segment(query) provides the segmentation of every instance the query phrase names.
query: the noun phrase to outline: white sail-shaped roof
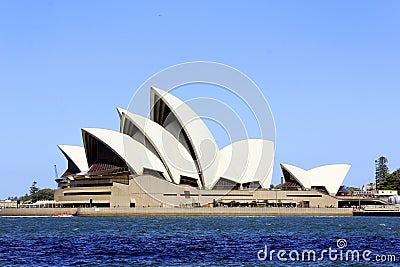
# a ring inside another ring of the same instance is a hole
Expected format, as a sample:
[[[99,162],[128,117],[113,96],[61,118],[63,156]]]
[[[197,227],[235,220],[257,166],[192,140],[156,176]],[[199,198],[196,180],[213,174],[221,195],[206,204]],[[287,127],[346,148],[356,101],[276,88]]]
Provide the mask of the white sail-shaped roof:
[[[324,186],[330,194],[336,194],[343,182],[347,174],[350,169],[351,165],[345,164],[336,164],[332,165],[327,165],[315,168],[308,171],[311,180],[312,186]]]
[[[307,171],[298,167],[287,164],[281,164],[281,169],[289,172],[293,178],[297,180],[304,188],[310,189],[317,186],[325,187],[329,194],[336,194],[343,182],[351,166],[352,165],[346,164],[336,164],[321,166]]]
[[[196,166],[190,154],[180,142],[169,132],[162,127],[162,126],[151,120],[118,107],[118,111],[121,117],[121,123],[120,130],[121,132],[130,136],[135,140],[141,143],[160,158],[172,179],[174,183],[179,184],[182,176],[190,177],[197,180],[201,188],[201,184]]]
[[[86,154],[86,155],[89,160],[88,150],[93,143],[85,137],[88,134],[102,143],[110,149],[133,170],[138,174],[142,174],[144,169],[150,169],[162,173],[167,180],[166,170],[163,164],[157,156],[156,156],[140,143],[136,141],[129,136],[122,133],[106,129],[92,128],[84,128],[82,131]]]
[[[269,188],[271,184],[274,160],[274,152],[275,148],[273,142],[268,140],[254,139],[248,139],[239,141],[227,146],[220,150],[220,162],[218,174],[218,178],[221,177],[239,183],[259,182],[263,188]]]
[[[302,187],[307,188],[311,188],[311,182],[309,178],[308,173],[307,171],[303,169],[292,165],[281,163],[281,168],[287,170],[291,175]]]
[[[153,87],[151,89],[151,119],[161,125],[181,142],[184,147],[188,150],[195,161],[196,166],[199,172],[201,181],[205,188],[209,188],[214,181],[218,170],[218,147],[213,136],[204,122],[189,106],[179,99],[169,93]]]
[[[68,161],[71,161],[78,169],[81,172],[88,170],[88,166],[84,147],[79,146],[65,145],[58,145],[59,148],[63,154],[64,154]]]

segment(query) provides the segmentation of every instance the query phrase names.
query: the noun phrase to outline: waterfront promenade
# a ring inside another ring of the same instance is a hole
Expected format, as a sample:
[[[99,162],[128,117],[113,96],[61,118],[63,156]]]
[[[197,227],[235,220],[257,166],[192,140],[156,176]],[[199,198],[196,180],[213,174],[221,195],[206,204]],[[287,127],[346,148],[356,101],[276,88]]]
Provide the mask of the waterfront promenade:
[[[353,209],[349,208],[286,208],[282,207],[272,208],[250,208],[246,207],[226,208],[219,207],[217,208],[38,208],[22,209],[10,208],[0,210],[0,216],[51,216],[54,214],[63,214],[67,213],[79,216],[353,216]]]

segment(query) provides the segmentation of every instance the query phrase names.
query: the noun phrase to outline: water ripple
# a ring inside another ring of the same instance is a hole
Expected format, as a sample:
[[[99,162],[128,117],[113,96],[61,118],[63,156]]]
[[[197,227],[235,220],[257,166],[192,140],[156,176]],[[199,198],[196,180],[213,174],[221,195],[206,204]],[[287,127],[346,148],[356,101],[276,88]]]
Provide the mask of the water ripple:
[[[319,251],[323,249],[336,248],[337,239],[346,239],[348,249],[369,250],[376,254],[397,254],[400,247],[400,224],[398,218],[320,217],[114,217],[32,218],[0,218],[0,266],[152,266],[263,266],[267,265],[282,266],[315,265],[319,266],[334,265],[363,266],[367,262],[332,262],[327,259],[321,262],[282,262],[274,258],[271,263],[258,260],[257,252],[266,246],[277,251],[281,249],[302,251],[311,249]],[[400,253],[396,263],[385,262],[385,267],[400,263]],[[368,262],[368,265],[383,265],[376,262]]]

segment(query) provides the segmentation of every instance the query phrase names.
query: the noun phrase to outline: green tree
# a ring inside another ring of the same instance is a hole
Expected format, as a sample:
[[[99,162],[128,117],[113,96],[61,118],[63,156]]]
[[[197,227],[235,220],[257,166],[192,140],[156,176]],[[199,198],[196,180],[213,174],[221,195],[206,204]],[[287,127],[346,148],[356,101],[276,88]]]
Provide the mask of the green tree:
[[[40,200],[54,200],[54,190],[49,188],[41,189],[40,190],[37,186],[37,182],[35,181],[33,181],[32,185],[30,188],[30,195],[27,194],[17,199],[21,201],[21,203],[34,203]]]
[[[275,186],[274,189],[282,189],[282,184],[279,184]]]
[[[34,180],[30,188],[30,195],[32,195],[38,192],[39,190],[39,188],[37,186],[37,182],[35,181]]]
[[[391,174],[387,174],[380,182],[379,189],[386,190],[398,190],[400,193],[400,169],[398,169]]]
[[[54,190],[53,190],[49,188],[45,188],[38,191],[30,196],[32,201],[32,203],[34,203],[40,200],[54,200]]]
[[[19,200],[23,203],[27,202],[31,200],[30,196],[27,194],[25,194],[25,195],[19,198]]]
[[[377,189],[381,189],[380,187],[380,183],[382,179],[384,179],[389,172],[388,166],[387,165],[388,161],[386,157],[382,156],[375,160],[376,172],[375,171],[376,187]]]

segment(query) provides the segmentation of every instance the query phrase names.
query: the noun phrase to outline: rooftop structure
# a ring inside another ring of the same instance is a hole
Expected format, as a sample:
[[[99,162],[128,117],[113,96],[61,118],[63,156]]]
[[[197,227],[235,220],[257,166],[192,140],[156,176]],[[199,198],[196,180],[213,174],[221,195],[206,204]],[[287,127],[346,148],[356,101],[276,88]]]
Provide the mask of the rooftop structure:
[[[288,182],[297,183],[300,188],[305,189],[314,189],[323,190],[332,195],[336,195],[339,189],[351,166],[347,164],[341,164],[327,165],[315,168],[307,171],[298,167],[291,165],[282,163],[281,166],[285,181]]]

